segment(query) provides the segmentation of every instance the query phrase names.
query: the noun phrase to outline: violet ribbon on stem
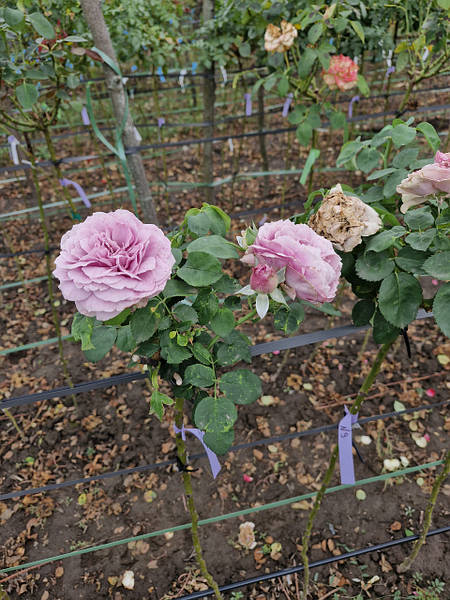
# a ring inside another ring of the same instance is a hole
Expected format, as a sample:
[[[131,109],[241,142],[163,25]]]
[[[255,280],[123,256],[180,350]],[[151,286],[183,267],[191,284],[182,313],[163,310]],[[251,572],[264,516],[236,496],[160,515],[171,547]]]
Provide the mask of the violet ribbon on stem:
[[[292,102],[293,98],[293,93],[289,93],[284,103],[282,111],[282,115],[283,117],[287,117],[289,110],[289,108]]]
[[[161,128],[165,123],[165,118],[163,117],[159,117],[158,120],[158,128]]]
[[[83,124],[87,126],[90,125],[90,121],[86,107],[83,107],[81,111],[81,116]]]
[[[64,179],[60,179],[60,182],[62,186],[66,187],[71,185],[75,188],[86,207],[89,208],[91,207],[91,204],[84,190],[80,184],[72,180],[65,178]]]
[[[252,115],[252,106],[251,95],[250,93],[246,93],[244,94],[245,104],[245,114],[247,117]]]
[[[174,423],[174,429],[175,433],[180,433],[184,442],[186,438],[186,432],[191,433],[200,441],[204,448],[206,452],[209,461],[212,474],[214,479],[216,478],[221,468],[219,461],[216,454],[207,446],[203,440],[205,434],[206,433],[196,428],[185,428],[183,424],[180,430]]]
[[[8,138],[8,142],[10,146],[9,151],[10,149],[10,154],[12,162],[13,160],[14,165],[19,165],[20,161],[18,156],[17,147],[20,143],[14,135],[9,135]]]
[[[353,97],[352,97],[349,103],[348,112],[348,117],[351,118],[352,118],[353,114],[353,104],[360,101],[360,97],[361,96],[357,95]]]
[[[346,485],[351,485],[355,484],[355,479],[353,458],[352,449],[352,426],[358,421],[358,414],[351,414],[347,406],[345,406],[345,416],[340,420],[338,428],[338,437],[339,457],[341,484]]]

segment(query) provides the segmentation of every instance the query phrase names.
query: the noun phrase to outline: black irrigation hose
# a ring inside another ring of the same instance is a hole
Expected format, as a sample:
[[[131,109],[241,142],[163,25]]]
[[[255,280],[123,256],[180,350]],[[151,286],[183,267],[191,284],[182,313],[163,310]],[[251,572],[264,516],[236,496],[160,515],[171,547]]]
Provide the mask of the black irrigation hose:
[[[99,389],[103,389],[115,385],[145,379],[146,374],[141,372],[134,372],[114,376],[107,378],[76,384],[72,387],[67,386],[45,391],[11,398],[0,402],[0,410],[7,408],[22,406],[49,399],[58,398]],[[334,338],[338,338],[368,330],[370,325],[356,327],[349,325],[300,335],[251,346],[250,351],[252,357],[278,350],[287,350],[312,344]],[[415,319],[422,319],[432,317],[433,313],[420,309]]]
[[[393,540],[334,556],[310,563],[308,567],[313,568],[324,566],[336,562],[356,557],[373,552],[378,552],[396,546],[411,542],[419,539],[419,534]],[[219,591],[224,592],[229,591],[253,584],[301,572],[305,569],[303,565],[297,565],[293,567],[235,582],[223,586],[219,586]],[[209,588],[208,590],[197,592],[179,597],[178,600],[193,600],[214,595],[214,591]],[[426,538],[436,535],[442,534],[450,531],[450,526],[443,527],[430,531],[426,534]]]
[[[48,248],[48,250],[44,248],[40,248],[28,250],[19,251],[12,253],[0,253],[0,258],[9,258],[24,255],[32,254],[36,253],[40,253],[44,254],[48,252],[49,253],[59,249],[59,246],[52,246]]]
[[[93,481],[99,481],[105,479],[109,479],[118,476],[122,476],[138,472],[144,472],[166,467],[177,463],[177,459],[171,459],[165,461],[118,470],[84,478],[69,480],[60,483],[50,484],[36,488],[32,488],[0,494],[0,501],[34,494],[43,493],[51,490],[58,489],[81,484],[87,484]],[[277,443],[292,439],[305,437],[325,432],[331,431],[338,428],[338,423],[335,423],[302,431],[285,434],[268,438],[262,438],[251,442],[239,444],[231,447],[227,453],[259,446]],[[359,419],[357,424],[364,424],[373,421],[383,420],[425,410],[430,410],[444,406],[450,402],[450,400],[446,400],[439,402],[406,409]],[[206,452],[194,454],[189,457],[190,461],[206,457]]]
[[[163,124],[165,128],[175,128],[179,127],[192,128],[196,127],[201,128],[208,127],[212,124],[208,122],[188,122],[172,123],[168,122]],[[91,129],[85,128],[79,131],[57,134],[51,138],[54,140],[61,140],[80,135],[85,135],[90,133]],[[368,101],[373,99],[384,98],[403,94],[403,91],[390,91],[392,92],[366,97],[362,97],[359,102]],[[256,112],[252,112],[251,117],[256,117],[262,114],[275,114],[282,111],[283,107],[269,107],[264,113]],[[218,125],[250,117],[230,116],[216,120],[214,124]],[[448,86],[447,87],[431,88],[423,88],[415,91],[414,93],[437,92],[450,90]],[[160,126],[155,122],[145,122],[143,123],[136,123],[136,127],[141,128],[157,128]],[[110,131],[115,130],[115,126],[103,126],[99,127],[100,131]],[[336,100],[336,104],[345,103],[349,102],[350,98],[344,98]],[[9,143],[2,143],[0,148],[5,148],[9,147]],[[32,143],[39,143],[45,140],[41,139],[34,139]]]
[[[229,139],[238,139],[256,137],[263,135],[274,135],[294,131],[298,128],[294,127],[289,127],[265,130],[252,132],[186,140],[182,140],[155,144],[146,144],[134,147],[130,147],[125,150],[125,154],[135,154],[150,149],[158,149],[179,147],[202,144],[212,142],[226,141]],[[398,115],[398,110],[393,110],[376,113],[359,115],[346,119],[348,123],[357,122],[387,116]],[[71,164],[100,158],[100,155],[90,155],[71,157],[60,158],[55,164]],[[408,113],[435,112],[450,109],[450,104],[421,107],[414,109],[405,109],[404,113]],[[11,165],[0,168],[0,174],[5,172],[22,170],[31,168],[30,164],[23,164],[17,165]],[[46,160],[35,163],[39,167],[50,167],[54,166],[54,161]],[[102,154],[103,158],[112,157],[112,153]],[[329,121],[321,123],[321,127],[329,126]]]

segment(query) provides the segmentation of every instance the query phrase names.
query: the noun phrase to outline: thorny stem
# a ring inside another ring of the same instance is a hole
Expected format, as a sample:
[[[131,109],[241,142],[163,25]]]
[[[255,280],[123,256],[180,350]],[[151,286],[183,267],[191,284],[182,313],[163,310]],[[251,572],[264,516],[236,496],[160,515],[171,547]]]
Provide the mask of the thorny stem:
[[[184,488],[191,520],[191,533],[195,552],[198,565],[203,576],[214,592],[217,600],[223,600],[218,585],[208,570],[203,554],[200,540],[198,523],[199,517],[194,503],[191,473],[185,470],[182,474]],[[176,439],[177,453],[179,458],[183,465],[187,465],[187,455],[185,443],[180,434],[176,434]],[[183,424],[183,418],[184,398],[177,398],[175,404],[175,423],[178,428],[181,428]]]
[[[397,570],[399,573],[403,573],[410,569],[413,562],[416,558],[423,544],[425,543],[427,534],[431,525],[432,515],[441,486],[450,472],[450,450],[448,450],[446,456],[444,466],[441,472],[435,480],[426,510],[422,531],[420,537],[415,542],[410,555],[398,566]]]
[[[315,519],[321,505],[322,500],[328,487],[334,472],[338,455],[338,446],[336,445],[331,454],[330,461],[322,482],[321,487],[316,496],[313,507],[310,513],[305,531],[302,538],[302,549],[301,554],[303,562],[304,570],[303,589],[302,600],[306,600],[308,596],[308,591],[310,579],[309,560],[308,556],[309,544]],[[383,362],[393,342],[387,342],[379,350],[377,354],[370,370],[361,386],[357,396],[349,410],[351,414],[357,414],[365,398],[381,368]]]

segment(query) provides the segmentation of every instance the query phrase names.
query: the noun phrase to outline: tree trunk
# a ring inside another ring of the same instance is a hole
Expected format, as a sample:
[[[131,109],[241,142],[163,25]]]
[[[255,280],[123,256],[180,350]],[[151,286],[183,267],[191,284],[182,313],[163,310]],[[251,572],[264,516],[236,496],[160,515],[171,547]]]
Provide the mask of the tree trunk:
[[[109,56],[114,63],[118,63],[109,32],[102,12],[100,0],[80,0],[84,17],[92,35],[95,46]],[[137,154],[127,154],[127,163],[135,185],[136,191],[142,210],[144,221],[157,224],[158,220],[149,185],[146,177],[141,155]],[[126,105],[126,93],[122,79],[105,64],[104,69],[107,86],[109,91],[115,118],[118,124],[122,121]],[[128,114],[123,134],[123,138],[125,147],[135,147],[140,145],[131,115]]]
[[[203,82],[203,118],[204,122],[209,124],[205,129],[205,137],[210,138],[214,137],[214,114],[215,92],[215,76],[214,63],[212,62],[210,67],[205,70],[205,76]],[[211,183],[214,181],[213,150],[213,142],[205,142],[203,149],[203,179],[204,183]],[[214,17],[214,0],[203,0],[203,9],[202,14],[204,22],[210,20]],[[205,194],[207,202],[213,202],[214,198],[214,187],[205,187]]]

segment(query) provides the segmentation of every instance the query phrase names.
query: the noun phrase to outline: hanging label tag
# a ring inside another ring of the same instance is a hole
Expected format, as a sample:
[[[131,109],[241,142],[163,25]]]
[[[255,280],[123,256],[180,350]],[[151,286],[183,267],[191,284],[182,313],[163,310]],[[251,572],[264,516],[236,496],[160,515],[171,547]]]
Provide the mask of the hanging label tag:
[[[353,97],[352,97],[349,103],[348,110],[348,117],[351,118],[352,118],[353,114],[353,105],[355,102],[359,102],[361,96],[357,95]]]
[[[232,154],[234,153],[234,147],[232,138],[228,138],[228,143],[231,155]]]
[[[223,85],[225,85],[227,83],[228,79],[227,72],[225,68],[226,67],[220,66],[220,70],[222,75],[223,81]]]
[[[339,460],[340,468],[341,484],[346,485],[353,485],[355,482],[354,467],[352,449],[352,426],[357,423],[358,416],[349,412],[347,406],[345,406],[345,416],[340,420],[338,428],[338,438]]]
[[[178,81],[183,93],[185,92],[185,88],[184,79],[187,73],[187,69],[183,69],[181,70],[180,71]]]
[[[86,107],[83,106],[82,110],[81,111],[81,116],[83,124],[87,126],[90,125],[90,121]]]
[[[282,111],[282,115],[283,117],[287,117],[289,110],[291,104],[293,99],[293,93],[289,93],[284,103]]]
[[[136,138],[139,144],[142,141],[142,137],[140,133],[136,127],[135,125],[134,127],[134,131]]]
[[[204,448],[206,452],[209,461],[212,474],[214,479],[216,478],[221,468],[219,461],[216,454],[205,444],[203,440],[205,434],[206,433],[196,428],[185,428],[183,424],[180,430],[175,424],[174,429],[175,433],[180,433],[184,442],[186,438],[186,433],[192,433],[200,441]]]
[[[245,104],[245,114],[247,117],[252,115],[252,106],[251,95],[250,93],[246,93],[244,94]]]
[[[14,165],[19,165],[20,161],[18,155],[17,146],[21,144],[20,143],[14,135],[9,135],[8,138],[9,148],[11,159],[12,160]]]
[[[84,190],[81,185],[74,181],[66,178],[60,180],[61,185],[65,187],[72,185],[76,190],[87,208],[91,208],[91,204]],[[77,213],[74,214],[77,215]]]

